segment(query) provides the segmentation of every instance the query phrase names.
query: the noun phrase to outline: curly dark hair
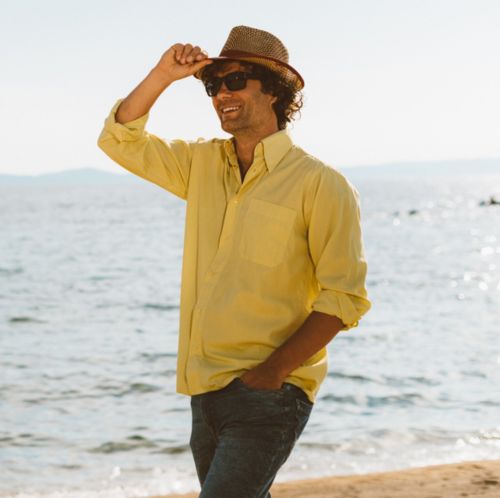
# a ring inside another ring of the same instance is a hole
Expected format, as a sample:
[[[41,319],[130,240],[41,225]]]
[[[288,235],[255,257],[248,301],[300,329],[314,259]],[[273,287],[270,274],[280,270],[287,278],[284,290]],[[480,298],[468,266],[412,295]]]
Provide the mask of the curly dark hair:
[[[288,123],[295,119],[296,114],[299,113],[303,105],[303,96],[302,92],[286,81],[276,72],[271,70],[264,66],[259,64],[235,60],[224,60],[222,61],[217,61],[207,66],[203,71],[201,78],[204,81],[209,78],[215,76],[216,73],[224,69],[227,64],[231,62],[237,62],[257,76],[262,85],[262,92],[277,97],[276,101],[273,105],[273,109],[277,117],[278,127],[281,130],[285,129]]]

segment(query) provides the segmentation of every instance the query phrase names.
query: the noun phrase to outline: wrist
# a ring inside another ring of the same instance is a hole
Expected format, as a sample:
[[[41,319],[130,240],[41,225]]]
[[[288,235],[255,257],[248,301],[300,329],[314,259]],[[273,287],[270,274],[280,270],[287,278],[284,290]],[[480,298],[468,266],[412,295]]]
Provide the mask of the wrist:
[[[281,359],[279,355],[275,352],[263,362],[263,365],[267,371],[271,373],[272,376],[276,379],[284,380],[287,377],[291,370],[286,363]]]
[[[148,76],[150,80],[163,89],[167,88],[169,85],[175,81],[171,74],[161,68],[157,64],[150,72]]]

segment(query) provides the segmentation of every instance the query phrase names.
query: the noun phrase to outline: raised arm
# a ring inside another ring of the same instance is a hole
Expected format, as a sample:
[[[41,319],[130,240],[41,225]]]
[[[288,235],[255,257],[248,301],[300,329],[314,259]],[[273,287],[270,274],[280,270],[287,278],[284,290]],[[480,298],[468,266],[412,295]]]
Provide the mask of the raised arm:
[[[164,53],[158,63],[141,83],[124,99],[118,101],[112,109],[99,136],[98,145],[110,158],[132,173],[160,186],[181,198],[186,199],[192,159],[193,144],[182,140],[164,140],[146,131],[145,127],[151,108],[159,96],[172,82],[192,75],[200,69],[211,63],[206,53],[196,46],[179,44],[175,44]]]
[[[130,122],[148,113],[151,108],[163,91],[174,81],[185,78],[194,74],[205,66],[211,63],[206,52],[202,50],[199,46],[193,46],[190,44],[182,44],[178,43],[170,47],[162,56],[160,60],[141,83],[123,100],[117,111],[115,116],[116,122],[121,124]]]

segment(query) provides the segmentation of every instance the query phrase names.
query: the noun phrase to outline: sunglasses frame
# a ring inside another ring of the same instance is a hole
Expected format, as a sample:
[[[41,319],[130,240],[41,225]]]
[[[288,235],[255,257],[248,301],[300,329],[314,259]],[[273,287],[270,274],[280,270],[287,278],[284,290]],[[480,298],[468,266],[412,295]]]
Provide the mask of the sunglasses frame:
[[[210,77],[203,81],[207,95],[210,97],[215,97],[219,92],[222,87],[222,83],[224,83],[227,89],[232,92],[242,90],[246,88],[248,79],[259,79],[258,75],[254,72],[242,71],[233,71],[222,77]]]

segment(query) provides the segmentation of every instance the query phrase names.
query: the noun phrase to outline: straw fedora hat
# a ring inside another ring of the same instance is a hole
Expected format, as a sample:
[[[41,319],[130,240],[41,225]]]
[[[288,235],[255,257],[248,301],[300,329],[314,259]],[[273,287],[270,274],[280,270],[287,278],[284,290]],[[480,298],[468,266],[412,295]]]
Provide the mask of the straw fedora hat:
[[[271,33],[258,29],[246,26],[236,26],[231,31],[227,40],[218,57],[209,58],[214,61],[225,60],[236,60],[259,64],[264,66],[281,75],[284,80],[289,83],[298,90],[304,88],[304,81],[300,73],[289,64],[289,56],[288,51],[281,41]],[[203,69],[195,74],[196,78],[201,79],[203,73]]]

